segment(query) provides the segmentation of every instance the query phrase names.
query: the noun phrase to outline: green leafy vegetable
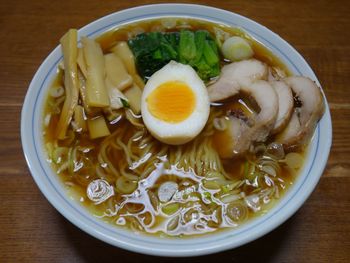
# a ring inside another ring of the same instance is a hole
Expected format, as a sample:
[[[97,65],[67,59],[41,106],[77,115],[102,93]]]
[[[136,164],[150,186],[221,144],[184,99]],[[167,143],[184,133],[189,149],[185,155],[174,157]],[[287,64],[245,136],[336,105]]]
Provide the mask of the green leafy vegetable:
[[[208,65],[212,66],[216,65],[219,61],[217,54],[214,49],[213,50],[209,42],[204,42],[203,53],[207,63],[208,63]]]
[[[194,34],[192,31],[184,30],[180,32],[180,37],[179,50],[178,48],[179,54],[179,62],[185,64],[194,60],[196,56],[196,46],[195,41]]]
[[[121,102],[124,108],[130,108],[130,105],[128,101],[120,97]]]
[[[157,32],[143,33],[138,35],[134,38],[129,40],[128,43],[136,59],[136,63],[139,74],[146,80],[154,73],[172,60],[192,66],[197,72],[200,77],[205,81],[220,74],[220,62],[218,48],[216,43],[211,36],[208,31],[202,30],[195,31],[183,30],[179,32],[169,32],[165,33]]]
[[[203,54],[204,45],[206,40],[206,39],[209,35],[207,31],[199,30],[200,31],[196,31],[195,36],[196,53],[195,61],[198,62],[201,58]]]
[[[135,38],[128,41],[128,44],[132,51],[136,59],[136,63],[139,74],[145,79],[147,79],[155,72],[161,68],[165,65],[171,60],[177,60],[178,56],[177,52],[178,36],[176,36],[180,33],[169,33],[165,34],[158,32],[152,32],[148,33],[143,33],[136,36]]]

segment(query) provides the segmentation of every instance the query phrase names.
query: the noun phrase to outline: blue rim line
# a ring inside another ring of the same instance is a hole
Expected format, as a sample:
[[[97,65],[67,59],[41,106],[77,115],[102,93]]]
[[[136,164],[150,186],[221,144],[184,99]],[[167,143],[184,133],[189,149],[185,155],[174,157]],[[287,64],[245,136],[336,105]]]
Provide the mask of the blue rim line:
[[[108,232],[111,231],[111,228],[107,228],[104,224],[100,224],[100,222],[93,220],[87,216],[74,206],[72,204],[64,195],[62,195],[46,172],[40,158],[39,157],[38,150],[36,146],[39,145],[34,135],[34,118],[35,114],[33,114],[32,121],[32,133],[34,144],[35,151],[37,159],[43,172],[47,178],[50,184],[56,192],[72,209],[83,217],[97,226]],[[152,18],[156,16],[184,16],[184,13],[178,14],[173,14],[155,13],[150,15],[133,17],[132,19],[128,19],[112,23],[106,26],[104,26],[87,35],[90,37],[98,32],[114,26],[133,21],[136,19]],[[315,153],[310,167],[304,179],[297,190],[284,204],[288,204],[300,190],[304,184],[310,173],[310,170],[313,168],[316,156],[317,156],[319,145],[320,132],[319,125],[317,125],[317,143]],[[282,56],[290,63],[299,74],[302,74],[299,70],[295,65],[278,47],[273,44],[267,39],[256,33],[241,27],[244,30],[250,34],[255,35],[262,39],[268,43],[274,48],[279,51]],[[42,82],[37,96],[35,100],[34,107],[34,113],[38,110],[36,106],[41,93],[43,90],[44,85],[47,79],[53,70],[57,68],[58,63],[62,60],[62,55],[54,64],[50,69]],[[240,231],[238,230],[233,233],[230,237],[249,231],[253,228],[255,228],[268,220],[280,211],[283,207],[280,208],[280,209],[271,214],[267,214],[264,220],[255,224],[248,228]],[[218,21],[218,19],[214,17],[200,15],[196,15],[196,18],[201,18]],[[122,233],[112,231],[116,234],[132,240],[139,241],[139,239],[135,239],[131,236],[126,236]],[[215,240],[217,241],[228,238],[228,236]],[[221,20],[229,25],[231,24],[229,21]],[[197,244],[203,244],[208,242],[201,242],[198,240]],[[147,241],[151,243],[157,244],[159,242]]]

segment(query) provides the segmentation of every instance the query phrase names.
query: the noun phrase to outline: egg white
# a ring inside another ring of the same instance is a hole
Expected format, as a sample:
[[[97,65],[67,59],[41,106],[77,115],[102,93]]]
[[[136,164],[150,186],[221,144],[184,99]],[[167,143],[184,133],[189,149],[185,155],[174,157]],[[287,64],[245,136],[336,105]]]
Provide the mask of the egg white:
[[[141,100],[141,111],[144,124],[153,136],[160,141],[168,144],[177,145],[183,144],[190,141],[198,135],[204,127],[208,119],[210,110],[210,102],[206,86],[191,66],[172,61],[151,76],[144,88]],[[147,98],[152,92],[162,84],[171,81],[180,81],[186,84],[192,91],[195,97],[195,104],[193,112],[183,121],[175,123],[170,123],[154,117],[148,109]]]

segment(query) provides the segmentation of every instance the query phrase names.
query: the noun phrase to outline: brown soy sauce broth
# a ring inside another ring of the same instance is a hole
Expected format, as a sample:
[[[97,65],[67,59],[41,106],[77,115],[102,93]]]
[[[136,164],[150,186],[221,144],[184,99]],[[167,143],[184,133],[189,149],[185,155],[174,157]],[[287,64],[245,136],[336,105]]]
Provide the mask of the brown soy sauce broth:
[[[101,165],[99,153],[106,138],[91,140],[88,134],[74,132],[71,126],[68,131],[69,138],[60,141],[56,139],[55,131],[59,116],[59,112],[64,102],[48,95],[43,118],[50,114],[50,119],[44,126],[43,130],[47,151],[52,146],[62,148],[63,153],[60,162],[54,162],[55,156],[48,154],[48,160],[66,187],[70,197],[81,203],[94,215],[109,223],[144,233],[169,236],[193,236],[239,226],[253,218],[266,213],[283,195],[293,183],[298,172],[292,171],[283,163],[279,163],[279,172],[275,178],[265,174],[252,178],[246,178],[247,172],[259,158],[260,154],[251,154],[235,159],[221,159],[222,166],[226,173],[225,178],[227,184],[217,186],[213,180],[197,174],[194,170],[199,168],[189,167],[184,164],[179,166],[175,163],[169,163],[171,156],[170,152],[177,152],[184,153],[196,144],[191,142],[183,146],[170,146],[165,152],[158,156],[163,146],[154,139],[146,144],[152,144],[152,155],[156,157],[150,165],[142,164],[139,169],[154,168],[150,171],[140,173],[141,177],[133,182],[136,186],[135,190],[130,193],[120,193],[116,187],[117,178],[111,174],[103,173],[103,178],[114,188],[114,195],[98,205],[87,197],[87,187],[92,181],[102,177],[96,170]],[[105,53],[119,41],[125,41],[138,33],[153,31],[176,31],[184,28],[192,30],[206,29],[214,35],[217,29],[228,34],[240,36],[248,40],[251,44],[255,53],[254,57],[266,63],[272,67],[279,67],[286,75],[290,75],[290,71],[281,61],[266,48],[239,29],[198,20],[181,18],[171,18],[171,23],[164,19],[149,20],[119,27],[105,33],[96,39],[100,44]],[[211,114],[222,116],[229,110],[239,109],[246,113],[258,111],[246,96],[238,96],[215,106],[211,107]],[[122,111],[120,121],[108,123],[112,135],[118,133],[121,141],[125,144],[140,130],[125,119],[125,115]],[[167,182],[174,182],[177,186],[176,192],[167,202],[161,202],[157,196],[160,186]],[[121,150],[111,147],[107,153],[109,159],[113,160],[113,165],[115,169],[128,163],[126,157]],[[213,140],[215,133],[215,128],[214,133],[207,137],[207,144],[214,149],[220,147],[220,142]],[[58,74],[51,87],[58,86],[63,86],[63,71],[58,69]],[[260,196],[259,204],[252,204],[248,208],[247,203],[255,201],[246,197]],[[271,180],[275,184],[273,194],[264,196],[264,191],[271,191]],[[137,142],[148,136],[147,131],[143,131]],[[232,196],[232,200],[228,203],[221,200],[226,196]],[[141,146],[134,145],[135,152],[142,152]],[[71,160],[73,154],[79,154],[79,160]],[[62,169],[62,162],[67,162],[68,168]],[[269,138],[267,143],[273,142],[273,138]],[[200,169],[205,175],[205,167]],[[223,66],[228,62],[222,59]],[[204,135],[205,129],[199,137]],[[230,218],[229,211],[233,211]],[[168,28],[169,24],[174,27]]]

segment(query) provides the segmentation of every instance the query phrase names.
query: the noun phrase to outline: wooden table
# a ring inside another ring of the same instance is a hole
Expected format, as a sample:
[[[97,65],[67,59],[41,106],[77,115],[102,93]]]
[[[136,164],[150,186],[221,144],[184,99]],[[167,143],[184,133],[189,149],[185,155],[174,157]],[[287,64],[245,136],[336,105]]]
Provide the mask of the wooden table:
[[[249,262],[255,259],[259,262],[350,262],[350,78],[350,2],[346,0],[340,1],[220,1],[191,1],[195,3],[214,6],[242,14],[268,27],[290,43],[306,58],[321,82],[331,109],[333,124],[333,146],[327,166],[316,189],[302,208],[284,224],[269,234],[258,240],[237,249],[209,256],[190,259],[168,259],[145,256],[125,251],[105,244],[83,232],[66,220],[52,207],[41,193],[31,177],[23,156],[20,139],[20,113],[24,97],[32,77],[43,60],[58,43],[60,37],[71,27],[78,28],[100,17],[122,9],[143,4],[162,2],[145,0],[129,1],[110,1],[86,0],[52,1],[2,0],[0,6],[0,179],[0,262],[140,262],[176,261],[211,262]]]

